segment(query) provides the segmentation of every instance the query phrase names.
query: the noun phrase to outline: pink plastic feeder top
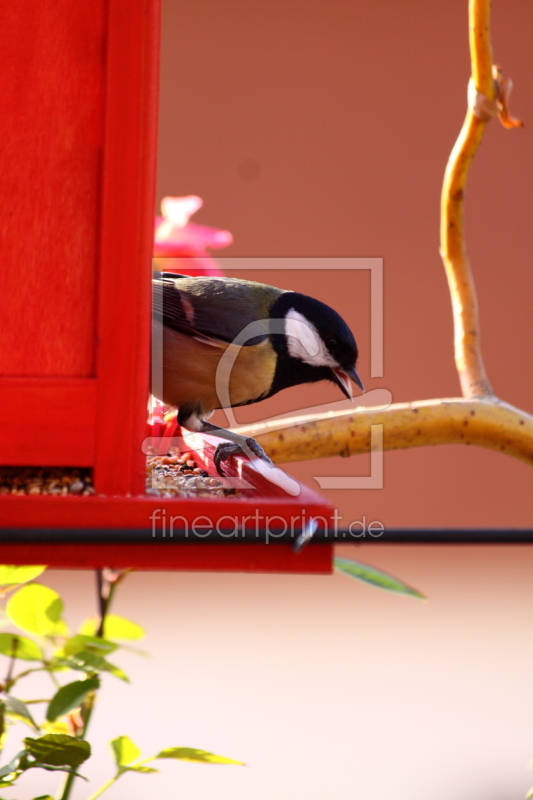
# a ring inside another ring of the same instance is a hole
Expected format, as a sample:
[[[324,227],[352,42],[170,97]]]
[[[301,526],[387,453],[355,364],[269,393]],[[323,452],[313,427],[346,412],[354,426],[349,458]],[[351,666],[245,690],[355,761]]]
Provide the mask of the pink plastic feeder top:
[[[156,268],[165,271],[174,271],[194,275],[223,275],[215,260],[209,254],[208,249],[218,249],[229,246],[234,241],[231,232],[189,222],[189,218],[203,205],[202,198],[195,196],[165,197],[161,204],[162,216],[155,219],[154,255]]]

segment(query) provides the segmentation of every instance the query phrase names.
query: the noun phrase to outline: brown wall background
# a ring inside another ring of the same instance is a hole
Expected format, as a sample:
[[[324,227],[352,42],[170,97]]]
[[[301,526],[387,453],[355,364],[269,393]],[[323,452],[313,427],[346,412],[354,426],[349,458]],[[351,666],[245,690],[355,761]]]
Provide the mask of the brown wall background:
[[[261,279],[307,292],[330,302],[350,323],[361,347],[360,372],[367,388],[387,387],[396,401],[457,395],[460,391],[453,360],[452,321],[447,286],[438,251],[439,199],[444,166],[463,120],[469,67],[466,2],[426,3],[415,0],[393,3],[382,0],[300,0],[245,3],[236,0],[191,2],[165,1],[163,12],[159,178],[158,196],[199,194],[206,203],[194,220],[233,231],[235,243],[220,255],[285,257],[383,256],[385,267],[385,378],[369,379],[369,279],[362,271],[343,283],[337,273],[265,273]],[[484,357],[496,394],[529,411],[533,407],[531,378],[532,194],[533,57],[530,42],[532,8],[528,0],[510,0],[493,4],[493,39],[495,59],[513,79],[512,112],[526,119],[526,130],[507,131],[493,121],[474,163],[467,192],[467,241],[479,293]],[[385,454],[384,490],[326,492],[346,520],[366,518],[397,526],[530,526],[531,469],[504,456],[474,448],[448,446]],[[313,475],[368,475],[369,457],[363,456],[288,466],[292,474],[317,489]],[[291,391],[237,414],[239,420],[256,419],[308,405],[309,389]],[[334,385],[313,389],[313,403],[341,399]]]

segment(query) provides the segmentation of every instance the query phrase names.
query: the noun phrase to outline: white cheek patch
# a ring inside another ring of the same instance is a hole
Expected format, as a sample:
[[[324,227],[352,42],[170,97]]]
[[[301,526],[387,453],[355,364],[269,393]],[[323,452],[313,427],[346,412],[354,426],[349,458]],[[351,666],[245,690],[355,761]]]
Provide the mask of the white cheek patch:
[[[288,339],[287,343],[289,352],[291,356],[306,361],[311,358],[312,360],[319,354],[319,338],[315,327],[305,319],[305,317],[293,309],[290,309],[286,315],[285,320],[285,332]]]
[[[337,364],[327,350],[315,326],[302,315],[294,309],[290,309],[285,317],[285,331],[287,338],[287,347],[290,356],[298,359],[312,366],[322,366],[335,367]]]

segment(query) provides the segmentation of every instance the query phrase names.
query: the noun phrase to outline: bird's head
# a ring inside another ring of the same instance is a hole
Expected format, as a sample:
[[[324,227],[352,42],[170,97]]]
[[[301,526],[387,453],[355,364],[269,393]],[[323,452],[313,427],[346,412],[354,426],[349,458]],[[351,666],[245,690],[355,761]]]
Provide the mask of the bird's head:
[[[322,380],[329,380],[337,384],[348,398],[352,400],[352,389],[350,381],[355,382],[364,393],[364,388],[356,370],[358,351],[356,342],[350,329],[340,315],[326,304],[305,295],[294,292],[284,292],[278,299],[271,310],[271,318],[276,319],[283,319],[283,336],[274,338],[275,346],[281,356],[280,367],[285,374],[277,377],[281,380],[285,379],[287,385]]]

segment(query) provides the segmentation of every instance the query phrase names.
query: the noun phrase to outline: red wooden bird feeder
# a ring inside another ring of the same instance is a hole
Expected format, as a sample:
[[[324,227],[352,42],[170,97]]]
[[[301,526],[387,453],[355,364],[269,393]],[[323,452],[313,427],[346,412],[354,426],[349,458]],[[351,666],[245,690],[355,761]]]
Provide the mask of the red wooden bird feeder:
[[[330,516],[330,504],[304,487],[296,497],[263,478],[243,459],[234,459],[233,472],[252,486],[237,499],[171,499],[145,495],[147,408],[149,393],[150,317],[159,53],[159,0],[22,0],[3,9],[0,39],[3,62],[3,105],[0,121],[2,148],[2,265],[0,280],[0,465],[91,468],[96,493],[93,497],[0,495],[0,534],[2,563],[43,563],[63,567],[130,566],[140,568],[328,572],[332,548],[308,546],[296,555],[288,544],[247,542],[251,531],[275,534],[290,524],[305,527],[305,519]],[[208,522],[198,523],[201,516],[228,539],[204,542]],[[167,525],[177,517],[173,538]],[[229,537],[228,526],[238,532]]]

